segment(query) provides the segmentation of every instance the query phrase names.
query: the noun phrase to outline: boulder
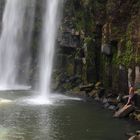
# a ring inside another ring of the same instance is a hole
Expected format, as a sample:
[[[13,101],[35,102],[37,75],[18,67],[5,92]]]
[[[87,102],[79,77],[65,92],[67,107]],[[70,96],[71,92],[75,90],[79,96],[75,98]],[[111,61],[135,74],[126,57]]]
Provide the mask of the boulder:
[[[116,106],[112,105],[111,105],[107,108],[110,110],[116,110]]]
[[[140,122],[140,113],[138,113],[135,111],[129,115],[130,118],[136,120]]]
[[[104,104],[104,108],[108,108],[109,107],[109,103],[108,102]]]
[[[115,111],[114,117],[121,117],[119,118],[124,117],[125,117],[129,115],[133,110],[134,112],[134,106],[130,105],[125,105],[124,107],[120,109],[116,112]]]
[[[95,86],[91,83],[92,84],[82,85],[78,88],[80,88],[80,91],[85,91],[86,92],[86,96],[89,97],[93,97],[90,95],[89,94],[92,90],[94,87]]]
[[[140,130],[137,130],[136,133],[138,135],[140,135]]]
[[[124,105],[122,103],[118,103],[118,105],[117,105],[119,109],[123,107]]]
[[[92,91],[92,90],[94,86],[94,84],[90,83],[92,84],[84,85],[80,86],[80,91],[85,91],[89,92]]]
[[[129,132],[124,135],[131,137],[135,135],[135,133]]]
[[[100,101],[100,98],[98,96],[93,99],[96,101]]]
[[[108,99],[104,97],[102,101],[103,105],[104,104],[108,103]]]
[[[112,105],[117,105],[118,103],[117,99],[115,98],[108,98],[108,103]]]
[[[135,135],[131,137],[127,140],[140,140],[140,135]]]
[[[95,97],[97,95],[98,91],[96,90],[92,90],[89,94],[90,97]]]
[[[140,122],[140,114],[135,114],[135,119]]]
[[[102,83],[101,82],[97,82],[95,85],[96,88],[98,88],[102,86]]]

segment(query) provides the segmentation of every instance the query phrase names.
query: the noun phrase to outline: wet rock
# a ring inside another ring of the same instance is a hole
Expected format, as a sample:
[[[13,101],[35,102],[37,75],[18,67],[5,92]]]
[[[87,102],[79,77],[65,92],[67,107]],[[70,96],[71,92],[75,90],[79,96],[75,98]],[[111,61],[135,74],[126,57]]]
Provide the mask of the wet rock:
[[[108,92],[107,96],[105,97],[110,98],[116,98],[117,100],[118,95],[113,93],[113,91],[111,90],[106,91]]]
[[[90,97],[85,97],[87,98],[83,98],[88,102],[92,102],[94,100]]]
[[[105,89],[102,87],[101,87],[98,92],[99,99],[100,98],[102,98],[105,94]]]
[[[135,136],[131,136],[128,140],[135,140]]]
[[[124,105],[122,103],[118,103],[118,105],[117,105],[119,109],[123,107]]]
[[[123,99],[123,95],[121,94],[119,94],[116,99],[117,99],[118,104],[119,103],[123,102],[122,97]]]
[[[137,130],[136,133],[138,135],[140,135],[140,130]]]
[[[95,97],[95,101],[100,101],[100,98],[99,97]]]
[[[133,133],[126,133],[127,136],[129,136],[131,137],[127,140],[140,140],[140,130],[137,130],[135,134]]]
[[[116,110],[116,106],[112,105],[111,105],[107,108],[110,110]]]
[[[104,104],[104,108],[108,108],[109,107],[109,103],[108,102]]]
[[[124,135],[131,137],[135,135],[134,133],[130,132],[128,133],[127,133]]]
[[[134,107],[131,105],[125,105],[125,106],[116,112],[115,111],[114,117],[121,117],[119,118],[124,117],[125,117],[129,115],[130,113],[134,111]]]
[[[140,114],[136,114],[136,120],[140,122]]]
[[[107,98],[103,98],[102,103],[104,104],[108,103],[108,99]]]
[[[89,94],[90,97],[95,97],[96,96],[98,91],[96,90],[92,90]]]
[[[113,105],[117,105],[118,103],[117,99],[115,98],[108,98],[108,100],[109,104]]]
[[[80,86],[80,91],[85,91],[86,92],[86,96],[89,97],[90,97],[89,93],[91,92],[94,86],[92,83],[91,84],[85,85]]]
[[[89,91],[89,92],[93,89],[94,85],[91,83],[92,84],[84,85],[80,86],[80,91]]]
[[[95,88],[98,88],[102,86],[102,83],[101,82],[97,82],[95,85]]]
[[[131,137],[127,140],[140,140],[140,135],[135,135]]]
[[[85,91],[79,91],[81,90],[77,87],[75,87],[71,92],[70,94],[72,94],[76,96],[84,98],[86,95]]]
[[[99,91],[98,92],[98,97],[101,98],[105,95],[105,88],[104,88],[102,83],[101,82],[97,82],[95,85],[95,90]]]
[[[129,118],[133,119],[140,122],[140,113],[136,111],[135,111],[129,115]]]

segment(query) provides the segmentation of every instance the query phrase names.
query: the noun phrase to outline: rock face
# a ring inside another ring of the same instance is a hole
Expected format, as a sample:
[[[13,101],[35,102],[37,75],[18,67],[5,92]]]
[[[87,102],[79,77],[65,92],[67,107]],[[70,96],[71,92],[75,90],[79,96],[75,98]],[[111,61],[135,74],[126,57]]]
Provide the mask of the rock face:
[[[110,88],[113,89],[113,92],[124,94],[128,94],[128,80],[135,80],[135,68],[136,64],[138,69],[140,62],[139,53],[140,55],[140,0],[128,0],[124,4],[123,0],[96,0],[92,1],[74,0],[66,0],[64,8],[64,17],[62,20],[62,25],[60,29],[61,35],[58,40],[58,55],[61,56],[61,62],[59,67],[63,67],[63,71],[67,73],[67,75],[72,76],[77,74],[81,77],[82,83],[95,83],[99,81],[103,82],[106,88]],[[85,54],[84,59],[86,63],[83,64],[82,59],[82,55],[78,58],[76,54],[78,54],[78,49],[82,49],[83,47]],[[133,69],[129,79],[128,78],[128,70],[129,68]],[[137,73],[136,79],[140,79]]]

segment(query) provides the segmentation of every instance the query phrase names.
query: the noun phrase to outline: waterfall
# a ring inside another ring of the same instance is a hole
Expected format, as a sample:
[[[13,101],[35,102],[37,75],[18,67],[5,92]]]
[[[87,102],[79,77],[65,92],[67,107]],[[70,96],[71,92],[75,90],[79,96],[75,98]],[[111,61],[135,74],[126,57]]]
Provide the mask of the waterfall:
[[[57,31],[60,19],[60,11],[62,6],[63,0],[47,0],[46,5],[46,11],[43,20],[42,38],[41,41],[40,59],[39,79],[39,91],[41,96],[40,97],[42,101],[47,101],[49,97],[50,89],[51,77],[53,65],[53,60],[55,49],[55,44],[57,35]]]
[[[28,63],[24,68],[20,65],[24,62],[23,57],[24,57],[28,58],[27,54],[30,54],[27,52],[31,38],[31,35],[33,23],[31,20],[33,20],[34,12],[34,8],[32,13],[31,14],[27,14],[27,9],[29,2],[30,1],[31,3],[30,2],[31,6],[34,2],[35,5],[35,0],[12,0],[7,0],[6,3],[3,16],[2,25],[2,30],[0,38],[0,89],[4,90],[24,87],[23,85],[21,86],[18,80],[21,78],[25,77],[28,68],[25,68],[26,66],[29,67],[29,62],[26,63]],[[28,25],[30,28],[25,34],[25,32],[24,28],[26,28],[25,25]],[[27,16],[28,15],[30,15],[30,19],[27,24],[26,23]],[[25,86],[26,85],[26,81],[24,81]],[[26,33],[26,35],[28,37],[24,37]],[[24,54],[22,53],[25,52]],[[28,61],[27,59],[25,60]],[[21,75],[23,74],[24,76]]]
[[[24,22],[23,35],[22,44],[24,44],[24,46],[22,46],[22,51],[19,59],[20,65],[20,69],[18,77],[18,81],[21,85],[25,85],[25,84],[29,83],[30,75],[29,71],[30,71],[31,68],[32,70],[31,63],[31,50],[30,52],[32,40],[33,34],[32,35],[34,26],[34,24],[36,3],[36,0],[26,0],[27,6],[26,5],[26,10]]]

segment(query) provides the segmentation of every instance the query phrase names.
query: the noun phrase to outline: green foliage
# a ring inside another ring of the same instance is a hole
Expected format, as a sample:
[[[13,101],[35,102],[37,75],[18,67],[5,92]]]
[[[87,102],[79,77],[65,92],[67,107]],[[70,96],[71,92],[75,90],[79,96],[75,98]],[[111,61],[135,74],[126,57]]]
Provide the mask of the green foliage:
[[[93,31],[93,29],[95,25],[95,21],[93,19],[93,13],[94,5],[95,1],[89,0],[81,0],[80,3],[80,9],[75,9],[74,13],[75,15],[75,22],[74,20],[75,27],[77,31],[86,30],[88,32],[89,30],[89,32]]]
[[[104,9],[105,5],[104,6],[103,1],[99,0],[95,0],[97,1],[94,1],[94,7],[97,9]]]
[[[76,14],[76,19],[74,25],[75,23],[75,27],[77,31],[80,31],[85,29],[85,28],[90,31],[92,31],[92,28],[94,28],[94,23],[95,25],[94,20],[89,16],[91,15],[86,15],[86,18],[85,17],[85,13],[82,11],[77,11]],[[86,19],[87,17],[88,19],[87,21]]]
[[[92,41],[92,39],[89,35],[88,37],[85,37],[84,42],[87,46],[91,45]]]
[[[89,4],[91,0],[81,0],[84,6],[90,5]]]
[[[119,55],[115,54],[113,58],[113,62],[118,65],[120,65],[120,64],[126,67],[129,67],[131,64],[135,59],[135,55],[133,53],[133,46],[131,41],[129,39],[126,43],[125,47],[125,51],[123,52]]]
[[[95,21],[90,17],[89,17],[85,24],[86,28],[87,30],[88,28],[88,31],[92,32],[94,30],[95,26]]]
[[[83,11],[77,11],[76,13],[76,17],[75,26],[77,31],[80,31],[84,29],[84,15]]]
[[[132,37],[133,33],[132,35],[133,29],[133,25],[131,22],[128,26],[126,34],[123,36],[121,41],[124,42],[125,46],[124,44],[124,48],[125,49],[121,50],[121,54],[117,55],[119,54],[115,54],[113,57],[113,63],[119,65],[121,64],[122,65],[128,68],[129,67],[136,62],[139,63],[140,63],[140,56],[136,55],[136,52],[135,47],[132,41],[133,41]]]
[[[87,65],[91,67],[94,67],[94,62],[95,52],[95,48],[93,42],[93,38],[89,36],[85,38],[84,43],[85,45],[86,43],[87,49]]]
[[[136,63],[140,63],[140,56],[138,55],[134,57],[136,58],[135,59]]]

